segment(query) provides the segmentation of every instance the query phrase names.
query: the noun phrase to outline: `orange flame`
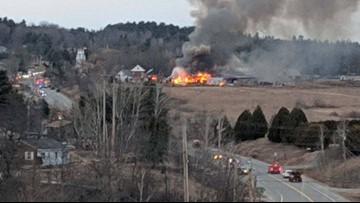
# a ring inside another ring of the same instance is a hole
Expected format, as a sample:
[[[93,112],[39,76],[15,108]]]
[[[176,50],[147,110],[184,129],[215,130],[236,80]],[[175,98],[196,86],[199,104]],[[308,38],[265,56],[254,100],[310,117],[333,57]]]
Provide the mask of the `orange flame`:
[[[210,78],[211,80],[211,75],[205,72],[199,72],[194,75],[186,75],[181,77],[181,76],[176,77],[172,79],[173,84],[178,85],[198,84],[205,84]]]

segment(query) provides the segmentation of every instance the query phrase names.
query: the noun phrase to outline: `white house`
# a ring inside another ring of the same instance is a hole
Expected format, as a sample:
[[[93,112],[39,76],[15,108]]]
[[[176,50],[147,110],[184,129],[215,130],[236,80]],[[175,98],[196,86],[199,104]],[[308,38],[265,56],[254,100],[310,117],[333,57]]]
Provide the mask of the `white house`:
[[[118,81],[125,82],[131,82],[133,78],[132,78],[131,74],[132,75],[130,71],[128,70],[121,70],[115,77]]]
[[[76,62],[78,63],[82,63],[86,61],[85,49],[87,48],[81,48],[77,50],[76,58]]]
[[[35,138],[29,138],[21,140],[22,146],[20,150],[19,150],[22,154],[23,160],[29,163],[34,163],[39,164],[42,166],[48,166],[52,165],[54,166],[59,165],[66,164],[70,162],[70,155],[69,153],[74,147],[65,143],[62,143],[50,138],[45,137]]]
[[[132,69],[131,70],[132,75],[134,79],[134,80],[139,81],[143,80],[145,77],[145,69],[140,66],[141,65],[137,65]]]
[[[9,51],[8,50],[6,47],[2,46],[0,46],[0,54],[5,54]]]

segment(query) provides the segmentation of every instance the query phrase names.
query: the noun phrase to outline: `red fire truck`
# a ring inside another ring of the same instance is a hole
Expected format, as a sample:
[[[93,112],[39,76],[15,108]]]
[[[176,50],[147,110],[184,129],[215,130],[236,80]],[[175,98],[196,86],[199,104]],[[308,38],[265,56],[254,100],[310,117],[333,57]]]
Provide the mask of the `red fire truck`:
[[[271,174],[280,174],[282,170],[282,169],[278,162],[274,162],[272,165],[268,166],[268,173]]]

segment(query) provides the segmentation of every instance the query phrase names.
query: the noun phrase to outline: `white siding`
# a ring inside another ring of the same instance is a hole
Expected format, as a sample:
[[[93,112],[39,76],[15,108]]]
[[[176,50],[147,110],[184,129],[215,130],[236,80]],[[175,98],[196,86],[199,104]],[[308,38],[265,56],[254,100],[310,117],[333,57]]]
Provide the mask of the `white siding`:
[[[26,151],[25,154],[25,160],[34,160],[34,152],[32,152]]]
[[[40,149],[42,150],[38,150],[38,156],[40,155],[41,158],[41,153],[45,154],[45,157],[42,157],[43,162],[42,166],[56,165],[60,165],[69,163],[69,155],[68,153],[62,154],[64,153],[60,150],[44,150]]]

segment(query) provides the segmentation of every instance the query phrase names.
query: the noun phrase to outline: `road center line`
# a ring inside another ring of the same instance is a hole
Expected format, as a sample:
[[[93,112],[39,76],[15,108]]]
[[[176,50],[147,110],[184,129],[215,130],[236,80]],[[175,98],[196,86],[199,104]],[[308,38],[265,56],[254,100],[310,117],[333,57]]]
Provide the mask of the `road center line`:
[[[314,200],[313,200],[308,196],[301,191],[290,185],[289,184],[282,181],[270,175],[268,176],[270,177],[285,185],[289,187],[300,194],[301,195],[307,199],[311,202],[314,202]]]
[[[315,190],[322,194],[333,202],[336,202],[336,200],[335,200],[329,196],[325,193],[324,193],[315,187],[310,185],[309,183],[309,186],[313,188]]]

